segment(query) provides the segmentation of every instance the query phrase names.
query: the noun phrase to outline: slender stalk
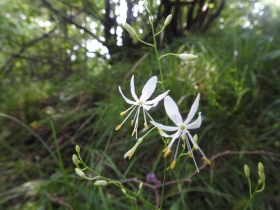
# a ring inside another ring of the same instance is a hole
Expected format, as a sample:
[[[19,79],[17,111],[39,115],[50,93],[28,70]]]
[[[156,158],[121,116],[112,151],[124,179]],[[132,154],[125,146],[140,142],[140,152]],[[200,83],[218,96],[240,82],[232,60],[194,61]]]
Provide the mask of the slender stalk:
[[[163,73],[160,60],[159,54],[157,46],[156,36],[154,27],[153,22],[153,18],[150,12],[148,13],[150,14],[149,21],[150,21],[153,38],[154,50],[156,57],[159,70],[160,74],[161,85],[162,87],[162,91],[165,92],[165,87],[163,77]],[[165,187],[166,180],[167,162],[166,158],[164,158],[164,168],[163,183],[162,188],[160,201],[160,205],[159,209],[162,209],[164,197]],[[166,125],[167,123],[168,119],[166,115],[165,121],[166,119]]]
[[[165,28],[165,25],[160,31],[155,34],[155,36],[159,35]]]
[[[151,25],[152,35],[153,35],[154,49],[156,57],[159,70],[160,74],[161,85],[162,87],[162,91],[165,92],[165,88],[163,78],[163,73],[162,69],[159,55],[157,47],[157,43],[156,38],[154,27],[152,19],[152,15],[150,13],[150,16],[149,20]]]
[[[252,190],[251,187],[252,189],[251,185],[251,181],[249,177],[248,178],[249,188],[250,198],[252,195]]]
[[[146,42],[141,39],[136,35],[135,35],[137,39],[138,40],[144,44],[149,46],[154,47],[154,45]]]
[[[256,189],[252,195],[251,193],[251,189],[250,192],[250,197],[247,203],[246,202],[246,207],[245,205],[244,210],[246,210],[249,206],[249,205],[252,201],[252,200],[255,196],[257,192],[257,190],[259,186],[259,183],[256,188]]]
[[[178,56],[178,54],[172,53],[169,53],[165,54],[159,57],[159,59],[162,59],[163,57],[170,56]]]

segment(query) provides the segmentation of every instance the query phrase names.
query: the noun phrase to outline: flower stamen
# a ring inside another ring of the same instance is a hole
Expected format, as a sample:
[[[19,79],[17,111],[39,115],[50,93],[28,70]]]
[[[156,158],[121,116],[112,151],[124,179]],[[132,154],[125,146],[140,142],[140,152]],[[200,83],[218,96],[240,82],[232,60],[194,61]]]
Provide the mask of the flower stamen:
[[[136,129],[134,129],[131,136],[134,136],[135,132],[136,134]]]
[[[166,158],[171,152],[170,148],[169,150],[168,148],[166,152],[165,150],[163,157]]]
[[[122,125],[128,118],[134,110],[136,107],[134,104],[133,106],[131,106],[128,110],[124,111],[126,112],[132,108],[133,108],[123,121],[122,123],[115,128],[116,131],[120,129]]]
[[[210,160],[205,157],[202,157],[203,160],[206,161],[207,164],[210,165],[211,165],[211,164]]]
[[[121,125],[118,125],[115,129],[117,132],[121,127],[123,125],[119,124]]]
[[[173,161],[171,164],[170,168],[173,169],[174,169],[176,165],[176,161]]]

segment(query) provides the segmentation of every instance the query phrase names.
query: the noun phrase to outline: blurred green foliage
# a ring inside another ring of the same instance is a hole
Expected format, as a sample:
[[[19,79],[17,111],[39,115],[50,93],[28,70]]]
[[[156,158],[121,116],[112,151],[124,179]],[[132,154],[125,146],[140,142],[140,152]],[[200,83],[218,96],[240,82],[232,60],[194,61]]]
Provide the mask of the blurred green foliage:
[[[42,6],[40,1],[4,1],[0,2],[5,12],[0,13],[0,41],[2,48],[0,55],[0,102],[1,117],[0,148],[1,152],[0,161],[0,209],[131,209],[131,203],[118,188],[111,186],[104,188],[96,188],[76,175],[71,158],[76,144],[80,146],[84,161],[95,170],[112,179],[119,180],[135,177],[143,181],[148,173],[155,173],[160,181],[163,173],[162,148],[163,144],[157,132],[153,132],[138,148],[131,160],[124,160],[123,156],[136,142],[131,136],[131,127],[127,123],[117,132],[113,129],[124,119],[118,114],[128,108],[118,92],[118,86],[122,87],[125,95],[130,96],[129,85],[130,78],[134,73],[137,94],[150,76],[159,74],[152,50],[148,48],[127,49],[128,55],[133,52],[133,58],[120,55],[118,62],[111,63],[101,51],[91,52],[83,43],[93,38],[73,26],[64,27]],[[224,151],[254,151],[261,150],[279,155],[249,154],[219,156],[211,165],[192,178],[192,181],[167,186],[164,205],[164,209],[242,209],[249,197],[247,180],[243,172],[245,162],[255,172],[258,161],[263,163],[267,180],[264,192],[258,194],[252,204],[250,209],[277,209],[280,203],[279,182],[280,117],[279,32],[279,5],[258,1],[251,2],[233,1],[223,11],[219,19],[206,34],[188,34],[177,38],[170,44],[162,44],[161,53],[170,52],[179,53],[185,51],[199,56],[198,61],[186,63],[168,56],[162,60],[166,88],[171,90],[170,95],[177,102],[183,116],[185,118],[197,93],[201,93],[200,109],[204,121],[198,132],[200,146],[209,158]],[[182,158],[175,169],[167,172],[167,181],[182,179],[190,175],[195,169],[192,160]],[[160,122],[164,122],[164,110],[161,102],[150,114]],[[143,187],[143,196],[155,204],[155,194],[151,189]],[[72,8],[81,6],[83,1],[68,1]],[[137,191],[138,184],[131,182],[126,184],[132,190]],[[67,14],[67,9],[63,10],[61,2],[57,1],[55,6],[61,6],[61,12]],[[139,202],[139,209],[150,209]],[[95,3],[96,9],[105,6],[101,3]],[[251,173],[251,178],[257,180],[258,174]],[[154,94],[162,93],[159,85]],[[87,18],[78,17],[81,22]]]

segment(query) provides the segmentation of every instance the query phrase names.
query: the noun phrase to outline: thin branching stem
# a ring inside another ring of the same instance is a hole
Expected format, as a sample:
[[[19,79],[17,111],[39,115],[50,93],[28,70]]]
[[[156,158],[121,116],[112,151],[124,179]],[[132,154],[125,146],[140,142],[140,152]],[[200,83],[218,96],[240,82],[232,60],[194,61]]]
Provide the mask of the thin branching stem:
[[[163,73],[161,64],[158,50],[157,45],[156,36],[154,27],[153,22],[153,17],[151,13],[149,11],[149,21],[150,21],[153,38],[154,46],[154,50],[156,57],[157,62],[160,74],[161,85],[162,87],[162,91],[165,92],[165,87],[163,77]],[[162,189],[161,193],[160,206],[159,208],[162,209],[163,201],[164,200],[165,186],[166,180],[167,162],[165,157],[164,162],[164,169]],[[166,118],[166,125],[168,120],[167,115],[166,114],[165,120]]]

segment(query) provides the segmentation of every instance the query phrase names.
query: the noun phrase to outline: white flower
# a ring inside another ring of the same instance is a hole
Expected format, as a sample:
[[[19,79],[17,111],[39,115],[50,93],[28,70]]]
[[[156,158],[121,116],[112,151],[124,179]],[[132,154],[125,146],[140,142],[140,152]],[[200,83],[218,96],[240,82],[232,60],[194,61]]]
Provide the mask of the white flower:
[[[164,157],[166,157],[170,154],[172,145],[174,144],[175,140],[179,138],[178,144],[180,143],[180,138],[185,141],[188,149],[188,153],[190,157],[194,159],[194,162],[197,169],[199,171],[193,155],[191,144],[192,144],[194,149],[198,149],[202,155],[204,160],[208,163],[211,163],[206,157],[188,130],[199,128],[202,122],[200,111],[198,117],[195,121],[191,122],[198,108],[200,96],[200,94],[198,94],[195,100],[185,121],[183,121],[182,117],[176,104],[170,96],[165,97],[164,102],[165,109],[168,116],[173,121],[176,126],[167,126],[151,121],[152,124],[159,129],[161,136],[168,137],[172,138],[169,144],[164,150]],[[171,164],[171,168],[174,168],[176,163],[176,158],[178,150],[178,145],[177,147],[175,154],[173,163]],[[171,135],[167,135],[163,130],[168,131],[177,131]]]
[[[135,125],[134,126],[134,129],[132,133],[132,137],[136,132],[136,137],[137,139],[137,134],[138,122],[139,114],[141,110],[141,108],[143,109],[144,121],[144,126],[147,127],[146,113],[152,121],[153,121],[152,117],[148,114],[148,112],[151,108],[156,106],[160,100],[161,100],[168,94],[169,90],[162,94],[161,94],[154,99],[152,100],[147,100],[150,98],[154,91],[156,87],[157,81],[157,77],[155,76],[151,77],[147,82],[143,88],[142,91],[142,95],[138,98],[135,92],[134,80],[134,76],[132,76],[130,84],[131,91],[132,97],[133,97],[135,101],[133,101],[125,97],[121,90],[121,87],[119,87],[119,90],[122,96],[127,103],[132,105],[130,108],[125,111],[120,113],[120,115],[125,115],[129,110],[130,112],[128,115],[121,124],[116,127],[115,130],[119,130],[124,122],[126,121],[131,114],[135,109],[137,107],[135,116],[131,122],[131,126]]]

